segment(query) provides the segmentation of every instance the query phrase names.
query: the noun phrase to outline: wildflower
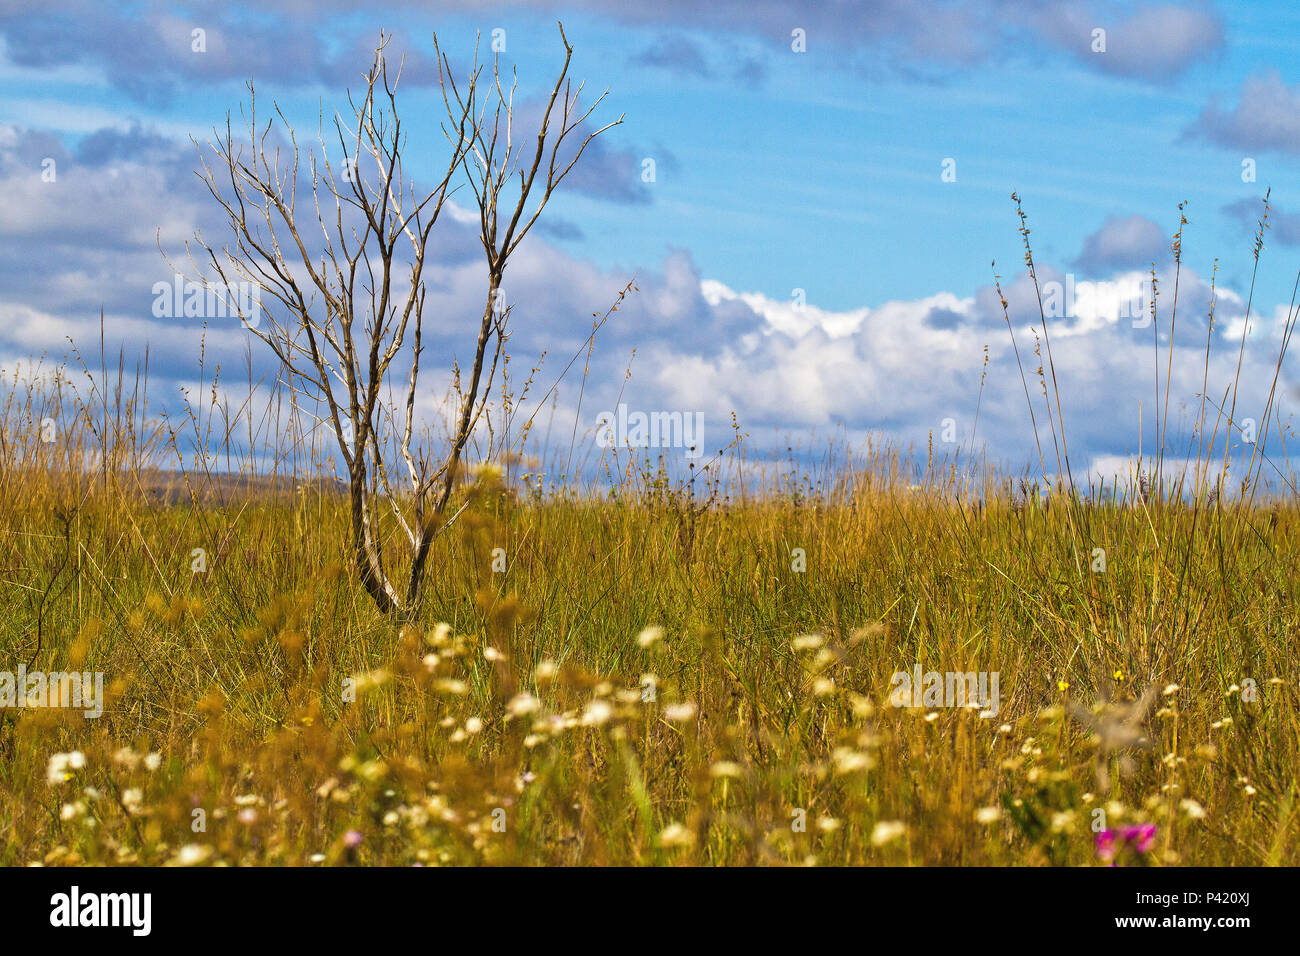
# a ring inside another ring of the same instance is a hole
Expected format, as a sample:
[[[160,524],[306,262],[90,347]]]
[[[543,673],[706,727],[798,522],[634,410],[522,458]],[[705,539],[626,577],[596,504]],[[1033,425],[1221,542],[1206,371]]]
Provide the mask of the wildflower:
[[[1067,810],[1054,813],[1051,820],[1051,828],[1053,832],[1068,832],[1073,828],[1074,816],[1073,811]]]
[[[644,649],[648,649],[652,647],[664,638],[665,632],[663,628],[657,625],[650,625],[643,629],[637,637],[637,642],[640,647]]]
[[[818,634],[809,634],[796,637],[791,644],[795,652],[815,650],[823,646],[824,640],[822,636]]]
[[[868,718],[874,715],[874,705],[870,698],[850,692],[848,696],[852,709],[853,716],[859,718]]]
[[[582,725],[587,726],[602,726],[610,720],[614,713],[613,706],[607,701],[597,698],[589,703],[582,717]]]
[[[507,704],[507,713],[510,718],[521,717],[536,712],[540,706],[538,700],[527,692],[515,695]]]
[[[976,822],[986,825],[997,822],[1001,816],[1001,808],[994,806],[978,808],[975,813],[975,818]]]
[[[355,849],[360,846],[363,840],[363,835],[360,831],[353,829],[348,829],[344,836],[344,846],[349,849]]]
[[[547,659],[540,662],[537,667],[535,673],[535,678],[539,684],[547,683],[554,677],[557,672],[558,668],[555,662]]]
[[[1179,803],[1182,810],[1192,819],[1202,819],[1206,816],[1206,812],[1203,806],[1195,800],[1190,798],[1185,798]]]
[[[1148,823],[1125,829],[1125,839],[1133,844],[1138,853],[1148,853],[1154,844],[1157,828],[1154,823]]]
[[[1116,859],[1120,852],[1126,850],[1136,855],[1140,863],[1146,861],[1142,858],[1153,848],[1158,827],[1153,823],[1124,826],[1118,831],[1107,829],[1098,833],[1095,841],[1097,857],[1113,866],[1117,865]]]
[[[719,761],[712,764],[710,768],[710,776],[717,778],[737,778],[741,776],[743,771],[741,766],[737,763],[729,761]]]
[[[672,822],[659,833],[660,845],[666,848],[683,847],[693,844],[695,839],[694,833],[678,822]]]
[[[72,771],[79,770],[85,767],[85,757],[79,750],[65,753],[54,753],[49,759],[47,766],[47,782],[51,787],[70,780],[73,776]]]
[[[176,864],[183,866],[192,866],[200,864],[208,859],[213,852],[211,847],[195,844],[186,844],[180,848],[174,860]]]
[[[677,704],[670,705],[664,709],[664,715],[666,719],[672,722],[684,722],[692,720],[696,715],[697,710],[695,704],[689,701]]]
[[[1136,702],[1125,704],[1106,702],[1099,714],[1075,705],[1070,707],[1070,714],[1078,721],[1086,725],[1094,732],[1098,743],[1095,770],[1100,791],[1106,792],[1110,790],[1109,756],[1117,752],[1121,753],[1130,748],[1146,748],[1151,746],[1142,729],[1142,723],[1156,696],[1155,687],[1148,687]],[[1126,766],[1121,762],[1121,770]]]
[[[359,692],[380,687],[389,681],[391,675],[385,668],[379,668],[372,671],[354,675],[355,689]]]
[[[874,766],[874,760],[869,754],[847,747],[836,747],[832,754],[836,775],[844,775],[869,770]]]
[[[144,763],[147,770],[151,772],[157,771],[161,765],[162,759],[160,754],[156,752],[150,752],[144,759]]]
[[[871,835],[871,841],[874,846],[881,847],[900,838],[906,834],[906,824],[900,821],[881,821],[876,823]]]
[[[1116,851],[1116,833],[1112,830],[1106,829],[1099,832],[1096,837],[1096,856],[1107,863],[1114,859]]]
[[[425,642],[430,646],[436,648],[443,648],[451,643],[451,639],[452,629],[451,625],[445,622],[441,622],[436,624],[432,633],[425,636]]]

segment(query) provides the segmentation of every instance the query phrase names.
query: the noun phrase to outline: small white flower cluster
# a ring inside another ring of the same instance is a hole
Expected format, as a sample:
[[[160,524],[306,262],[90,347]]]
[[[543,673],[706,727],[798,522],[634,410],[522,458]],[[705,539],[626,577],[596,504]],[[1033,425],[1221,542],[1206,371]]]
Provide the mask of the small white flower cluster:
[[[47,783],[51,786],[57,786],[72,779],[74,771],[81,770],[87,765],[84,754],[78,750],[65,753],[54,753],[49,759],[47,766]]]

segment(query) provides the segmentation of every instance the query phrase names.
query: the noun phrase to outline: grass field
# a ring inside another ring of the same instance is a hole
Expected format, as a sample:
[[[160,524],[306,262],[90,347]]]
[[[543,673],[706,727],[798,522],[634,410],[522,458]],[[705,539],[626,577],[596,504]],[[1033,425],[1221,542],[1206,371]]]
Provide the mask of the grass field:
[[[931,461],[920,484],[888,453],[728,498],[720,460],[692,486],[632,465],[615,474],[613,489],[531,495],[518,469],[476,468],[457,486],[457,501],[469,502],[431,562],[427,604],[418,623],[379,615],[346,563],[347,503],[329,483],[218,480],[145,470],[141,458],[179,440],[119,394],[114,414],[84,406],[42,443],[43,397],[12,382],[0,472],[0,650],[7,669],[104,673],[103,716],[59,706],[0,709],[0,862],[7,864],[731,864],[1296,865],[1300,722],[1295,563],[1300,559],[1300,516],[1293,507],[1202,491],[1100,498],[956,484],[953,468]],[[996,673],[996,701],[893,706],[894,674]]]

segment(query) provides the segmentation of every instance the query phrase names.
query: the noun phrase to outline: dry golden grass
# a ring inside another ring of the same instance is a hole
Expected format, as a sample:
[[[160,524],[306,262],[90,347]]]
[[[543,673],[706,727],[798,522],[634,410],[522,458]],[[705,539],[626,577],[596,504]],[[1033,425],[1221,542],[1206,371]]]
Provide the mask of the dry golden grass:
[[[1293,508],[1213,499],[1078,502],[959,491],[936,464],[922,489],[909,488],[887,455],[789,492],[704,502],[629,470],[613,495],[575,494],[534,501],[488,469],[459,489],[474,501],[448,535],[431,574],[425,620],[405,624],[379,615],[344,566],[347,522],[342,500],[325,485],[303,483],[295,493],[190,497],[182,478],[174,495],[158,496],[139,449],[165,444],[130,405],[105,432],[120,437],[132,419],[134,459],[91,431],[100,416],[84,411],[52,444],[10,439],[0,465],[1,668],[103,671],[109,700],[98,720],[58,707],[0,710],[0,827],[4,864],[1099,864],[1096,830],[1155,823],[1154,845],[1119,854],[1124,864],[1296,864],[1299,749],[1296,586],[1300,517]],[[998,672],[1001,692],[996,718],[965,707],[892,707],[891,674],[921,670]],[[9,408],[6,434],[32,435],[45,401],[32,392]],[[1119,717],[1147,692],[1127,738]],[[97,469],[77,457],[90,448],[110,450]],[[207,572],[191,571],[195,548],[207,552]],[[1093,548],[1106,549],[1106,571],[1092,570]],[[507,570],[493,572],[493,548],[504,548]]]

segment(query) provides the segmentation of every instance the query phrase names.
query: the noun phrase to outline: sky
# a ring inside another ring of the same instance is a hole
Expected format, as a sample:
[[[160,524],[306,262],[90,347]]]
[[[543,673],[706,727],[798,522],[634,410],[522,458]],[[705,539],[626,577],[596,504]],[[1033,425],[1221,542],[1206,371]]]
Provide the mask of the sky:
[[[1010,468],[1040,467],[1012,334],[1028,379],[1041,441],[1050,444],[1032,345],[1043,324],[1025,263],[1013,190],[1027,215],[1039,281],[1075,292],[1047,323],[1065,434],[1079,472],[1120,475],[1152,441],[1157,384],[1170,364],[1170,440],[1185,451],[1203,394],[1216,403],[1239,382],[1233,457],[1265,410],[1300,262],[1300,8],[1288,3],[823,2],[480,2],[38,3],[0,1],[0,368],[62,361],[72,343],[97,357],[103,309],[105,350],[133,362],[149,344],[152,386],[160,403],[198,381],[197,357],[241,369],[251,336],[236,323],[154,317],[152,289],[174,273],[168,261],[196,231],[215,239],[228,227],[195,175],[202,143],[248,100],[248,81],[308,140],[358,86],[381,29],[390,33],[389,56],[405,60],[399,91],[411,175],[436,179],[446,156],[432,35],[461,71],[497,39],[502,67],[517,70],[521,101],[535,103],[563,61],[558,19],[574,49],[572,72],[590,95],[609,89],[592,122],[624,121],[597,138],[506,272],[515,368],[527,368],[543,353],[561,368],[633,275],[639,289],[601,333],[581,402],[567,385],[560,405],[588,436],[604,409],[700,414],[711,451],[731,440],[733,415],[756,451],[870,441],[975,454]],[[439,322],[429,335],[429,369],[466,361],[482,305],[482,266],[466,215],[439,224],[440,257],[427,279]],[[1283,428],[1300,394],[1292,360],[1284,361],[1274,404]],[[1170,323],[1180,202],[1186,216],[1171,353]],[[1159,294],[1155,321],[1133,306],[1154,266]],[[1253,245],[1267,191],[1271,208],[1257,275]],[[254,341],[256,374],[274,376],[274,358]],[[420,399],[434,415],[443,374]],[[1207,329],[1211,278],[1216,292],[1214,329]],[[1270,456],[1285,456],[1274,431]]]

